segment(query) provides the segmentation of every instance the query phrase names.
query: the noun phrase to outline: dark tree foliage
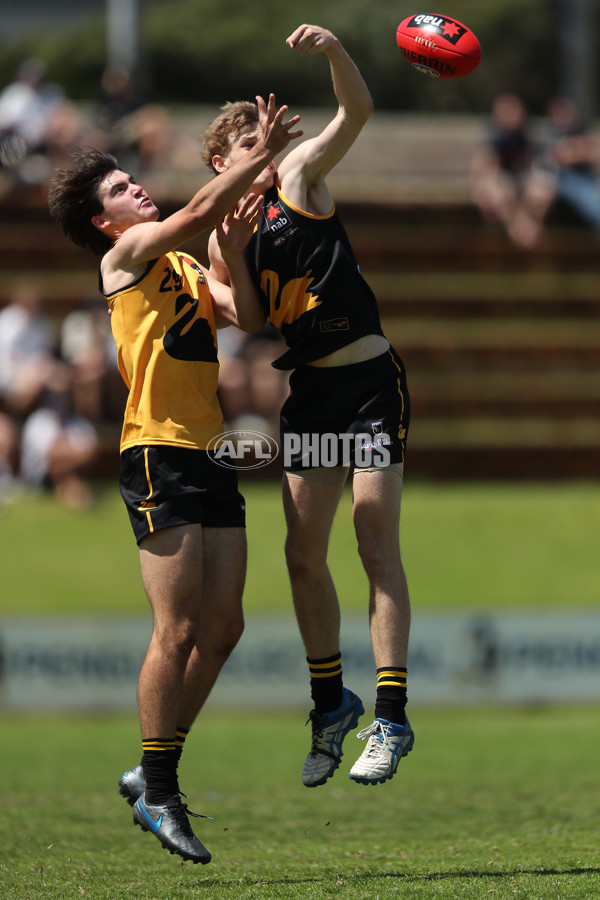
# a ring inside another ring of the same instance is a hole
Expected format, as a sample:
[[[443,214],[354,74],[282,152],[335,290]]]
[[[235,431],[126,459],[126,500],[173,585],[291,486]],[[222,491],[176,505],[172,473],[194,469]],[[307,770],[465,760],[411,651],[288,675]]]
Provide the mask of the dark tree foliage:
[[[548,98],[556,94],[560,84],[558,9],[562,0],[487,0],[478,4],[470,0],[446,0],[443,11],[468,24],[478,34],[483,50],[482,64],[470,77],[454,80],[428,79],[407,65],[396,46],[395,33],[399,21],[416,10],[410,0],[303,0],[302,4],[275,3],[271,0],[172,0],[141,0],[140,75],[148,98],[163,103],[219,103],[274,91],[280,101],[299,106],[332,105],[329,69],[322,57],[301,58],[286,47],[285,39],[301,22],[315,22],[336,32],[357,62],[369,86],[378,109],[394,111],[488,112],[492,97],[503,91],[518,91],[532,112],[542,112]],[[51,77],[75,100],[94,101],[98,95],[100,77],[106,58],[105,33],[103,19],[95,17],[85,25],[57,32],[41,30],[16,43],[3,45],[0,57],[0,85],[10,81],[19,61],[26,55],[40,55],[47,60]],[[589,28],[597,53],[598,28]]]

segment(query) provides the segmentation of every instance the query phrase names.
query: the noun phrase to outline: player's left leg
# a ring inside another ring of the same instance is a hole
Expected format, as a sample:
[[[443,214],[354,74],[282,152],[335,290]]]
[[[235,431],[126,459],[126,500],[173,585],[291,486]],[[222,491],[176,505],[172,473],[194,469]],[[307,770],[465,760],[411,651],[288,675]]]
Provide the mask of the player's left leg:
[[[177,725],[189,730],[209,695],[223,666],[240,639],[244,626],[242,599],[246,574],[247,548],[245,528],[224,528],[205,527],[203,531],[204,537],[204,568],[201,609],[198,640],[188,661]]]
[[[297,621],[308,658],[326,658],[338,652],[340,639],[340,613],[337,595],[327,564],[328,544],[333,521],[343,491],[343,482],[328,484],[303,473],[284,473],[282,488],[284,510],[287,528],[285,549],[286,561]]]
[[[140,566],[143,583],[153,612],[153,631],[149,647],[139,675],[138,698],[143,739],[159,736],[174,739],[179,706],[189,657],[198,639],[202,601],[202,584],[204,549],[203,528],[199,523],[162,529],[148,536],[140,543]]]
[[[369,612],[371,637],[375,664],[379,676],[374,722],[357,736],[368,740],[367,747],[351,771],[350,778],[361,783],[378,783],[393,777],[400,759],[412,749],[414,737],[405,714],[407,657],[410,626],[410,604],[407,582],[400,553],[399,530],[402,487],[402,470],[400,465],[355,471],[353,485],[353,515],[360,557],[368,577],[370,588]]]
[[[199,638],[204,543],[201,525],[195,523],[167,528],[147,536],[140,542],[140,564],[143,583],[153,612],[153,632],[138,682],[138,699],[143,749],[142,766],[146,788],[133,804],[133,821],[147,831],[154,833],[164,847],[186,859],[204,864],[210,861],[210,854],[191,829],[187,806],[181,802],[177,773],[177,759],[175,745],[178,712],[189,657]]]
[[[239,640],[243,631],[242,596],[245,582],[247,549],[245,528],[222,528],[204,527],[202,531],[203,543],[203,576],[197,640],[187,662],[177,724],[176,739],[179,755],[188,732],[209,695],[222,667]],[[141,763],[119,778],[119,791],[132,807],[146,787]]]

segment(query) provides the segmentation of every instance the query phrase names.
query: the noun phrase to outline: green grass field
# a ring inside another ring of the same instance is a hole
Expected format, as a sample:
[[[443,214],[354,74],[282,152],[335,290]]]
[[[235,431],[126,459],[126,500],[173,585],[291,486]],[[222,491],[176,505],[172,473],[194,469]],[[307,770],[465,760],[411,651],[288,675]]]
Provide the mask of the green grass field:
[[[381,900],[389,898],[496,898],[500,900],[596,900],[600,895],[598,759],[600,724],[597,707],[525,709],[410,709],[417,743],[391,783],[370,788],[352,784],[346,774],[363,745],[349,735],[341,768],[329,784],[309,791],[300,784],[300,770],[311,739],[302,711],[273,714],[208,710],[192,730],[181,764],[181,781],[192,810],[214,816],[214,821],[192,820],[214,857],[210,867],[196,867],[164,852],[155,838],[131,826],[131,810],[115,791],[118,775],[139,760],[139,731],[135,715],[89,716],[4,714],[0,719],[0,759],[3,784],[0,823],[0,900],[174,900],[178,898],[283,898]],[[600,568],[597,563],[597,536],[600,525],[600,485],[406,485],[401,540],[415,608],[430,610],[593,608],[598,606]],[[146,613],[146,603],[139,581],[136,548],[117,492],[105,488],[95,509],[85,514],[68,513],[47,497],[6,506],[0,514],[3,615]],[[246,611],[256,613],[291,610],[283,557],[284,528],[277,486],[244,485],[248,506],[249,566]],[[356,559],[347,496],[337,517],[331,548],[331,566],[346,610],[364,609],[366,582]]]
[[[4,717],[0,731],[0,749],[4,785],[0,831],[0,895],[7,900],[49,900],[84,897],[99,900],[173,900],[177,898],[371,898],[519,898],[529,900],[596,900],[600,894],[599,812],[597,752],[600,741],[598,713],[583,709],[537,711],[412,711],[417,743],[391,783],[372,787],[351,784],[346,774],[357,753],[353,736],[347,738],[343,763],[330,783],[310,791],[300,784],[300,770],[310,739],[301,716],[211,713],[199,721],[188,739],[181,767],[181,781],[193,810],[214,816],[214,821],[193,820],[195,828],[214,856],[208,867],[194,866],[164,852],[155,838],[132,826],[130,809],[115,791],[119,773],[137,761],[136,721],[132,718]]]
[[[401,541],[414,609],[428,611],[540,608],[597,608],[600,598],[600,570],[596,537],[600,531],[600,483],[567,484],[426,484],[407,481],[403,503]],[[35,614],[144,613],[147,609],[137,566],[137,549],[116,487],[102,489],[97,505],[88,513],[75,513],[59,508],[51,497],[23,501],[0,509],[0,536],[2,551],[3,614]],[[292,610],[283,552],[285,531],[278,484],[243,483],[248,509],[249,566],[245,602],[246,611],[259,613]],[[330,546],[330,565],[344,609],[358,611],[365,609],[366,580],[356,555],[350,512],[350,495],[347,491],[337,516]]]

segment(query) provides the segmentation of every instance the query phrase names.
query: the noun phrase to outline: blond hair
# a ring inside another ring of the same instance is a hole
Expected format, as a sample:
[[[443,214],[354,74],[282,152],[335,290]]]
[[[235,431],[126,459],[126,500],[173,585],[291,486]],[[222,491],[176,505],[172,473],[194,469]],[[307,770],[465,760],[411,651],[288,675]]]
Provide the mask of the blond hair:
[[[212,162],[214,156],[225,156],[229,153],[233,141],[242,132],[257,125],[259,121],[258,108],[255,102],[248,101],[227,102],[222,108],[223,112],[213,120],[204,133],[201,156],[203,160],[211,170],[215,171]]]

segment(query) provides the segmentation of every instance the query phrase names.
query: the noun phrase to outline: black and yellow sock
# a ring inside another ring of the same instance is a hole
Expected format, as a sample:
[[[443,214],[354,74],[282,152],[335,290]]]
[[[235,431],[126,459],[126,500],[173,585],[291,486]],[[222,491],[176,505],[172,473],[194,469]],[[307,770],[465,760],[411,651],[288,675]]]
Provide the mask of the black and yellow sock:
[[[342,702],[342,675],[341,652],[336,655],[321,659],[311,659],[307,657],[307,661],[309,668],[310,677],[311,695],[316,711],[319,715],[332,711],[340,707]]]
[[[175,743],[175,749],[177,762],[178,764],[182,754],[185,741],[189,733],[189,729],[178,726],[176,730]]]
[[[403,726],[405,719],[405,709],[407,701],[407,668],[389,666],[377,669],[377,686],[375,710],[375,718],[382,718]]]
[[[143,750],[142,763],[144,776],[146,783],[146,799],[149,804],[154,805],[162,804],[170,797],[178,793],[177,768],[177,759],[174,739],[155,738],[142,741]]]

